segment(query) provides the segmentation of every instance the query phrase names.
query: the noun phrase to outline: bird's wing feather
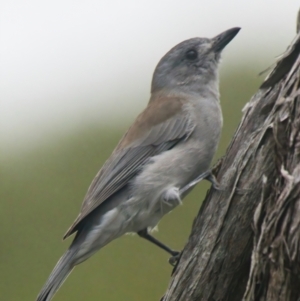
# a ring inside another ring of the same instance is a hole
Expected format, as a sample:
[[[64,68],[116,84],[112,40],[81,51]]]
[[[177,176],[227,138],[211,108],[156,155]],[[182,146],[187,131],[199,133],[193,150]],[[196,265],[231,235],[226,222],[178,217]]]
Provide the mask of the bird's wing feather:
[[[152,157],[171,148],[180,141],[188,138],[194,129],[190,116],[184,109],[185,102],[184,99],[176,98],[172,99],[168,98],[161,98],[158,104],[150,102],[146,109],[140,114],[133,125],[123,137],[113,153],[96,176],[90,186],[83,202],[80,214],[64,236],[64,239],[75,232],[77,224],[82,220],[97,207],[115,193],[127,184],[139,171],[142,166]]]

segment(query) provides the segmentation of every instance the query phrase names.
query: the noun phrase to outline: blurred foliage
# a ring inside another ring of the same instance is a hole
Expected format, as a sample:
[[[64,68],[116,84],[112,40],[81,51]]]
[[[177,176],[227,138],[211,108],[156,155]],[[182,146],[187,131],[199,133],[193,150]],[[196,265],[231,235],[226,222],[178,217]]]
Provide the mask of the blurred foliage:
[[[0,236],[1,242],[0,255],[1,277],[0,286],[1,300],[24,301],[34,300],[55,264],[69,244],[70,240],[62,243],[61,238],[78,213],[82,200],[91,181],[122,135],[125,129],[84,128],[80,131],[57,141],[52,141],[28,154],[1,159],[1,214]],[[167,262],[169,255],[136,236],[125,236],[108,245],[87,261],[76,268],[56,295],[54,300],[104,300],[108,301],[121,300],[159,300],[167,286],[172,268]],[[258,87],[261,80],[251,71],[241,68],[228,73],[221,72],[221,99],[224,116],[224,128],[221,143],[216,157],[222,156],[241,118],[241,109]],[[188,196],[185,203],[163,219],[159,226],[160,231],[154,235],[178,251],[184,246],[188,238],[192,223],[209,186],[203,182]]]

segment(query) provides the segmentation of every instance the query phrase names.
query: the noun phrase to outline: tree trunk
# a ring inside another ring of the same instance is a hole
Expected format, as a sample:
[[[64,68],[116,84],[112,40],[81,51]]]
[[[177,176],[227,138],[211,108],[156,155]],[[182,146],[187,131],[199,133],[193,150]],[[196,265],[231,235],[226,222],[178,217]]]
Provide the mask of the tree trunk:
[[[169,287],[162,300],[167,301],[221,300],[236,301],[258,301],[265,300],[300,301],[300,295],[300,54],[300,32],[284,55],[277,61],[276,66],[257,92],[243,109],[244,115],[224,158],[220,160],[214,171],[222,188],[218,191],[212,188],[205,199],[193,226],[192,233],[179,261],[173,272]]]

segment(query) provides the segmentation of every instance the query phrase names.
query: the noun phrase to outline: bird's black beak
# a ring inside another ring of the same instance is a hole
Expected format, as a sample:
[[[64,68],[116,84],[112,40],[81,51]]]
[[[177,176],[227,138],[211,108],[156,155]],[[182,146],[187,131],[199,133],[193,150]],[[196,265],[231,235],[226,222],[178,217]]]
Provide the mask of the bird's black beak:
[[[212,50],[215,52],[221,52],[225,47],[237,34],[240,30],[242,28],[236,27],[235,27],[225,31],[213,38],[212,39],[213,44],[212,45]]]

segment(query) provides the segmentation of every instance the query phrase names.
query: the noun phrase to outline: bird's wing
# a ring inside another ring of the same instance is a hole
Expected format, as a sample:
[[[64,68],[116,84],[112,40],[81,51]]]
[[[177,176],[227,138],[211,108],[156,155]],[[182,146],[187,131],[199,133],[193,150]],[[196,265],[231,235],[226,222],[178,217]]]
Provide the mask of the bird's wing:
[[[147,107],[138,117],[132,126],[123,137],[117,147],[96,176],[90,186],[88,190],[82,205],[81,211],[77,218],[64,236],[66,238],[77,230],[77,225],[90,213],[97,207],[115,193],[123,187],[138,173],[141,168],[151,157],[170,149],[180,141],[188,138],[193,131],[194,125],[191,121],[190,115],[185,108],[185,104],[186,100],[179,98],[164,97],[156,100],[150,101]]]

